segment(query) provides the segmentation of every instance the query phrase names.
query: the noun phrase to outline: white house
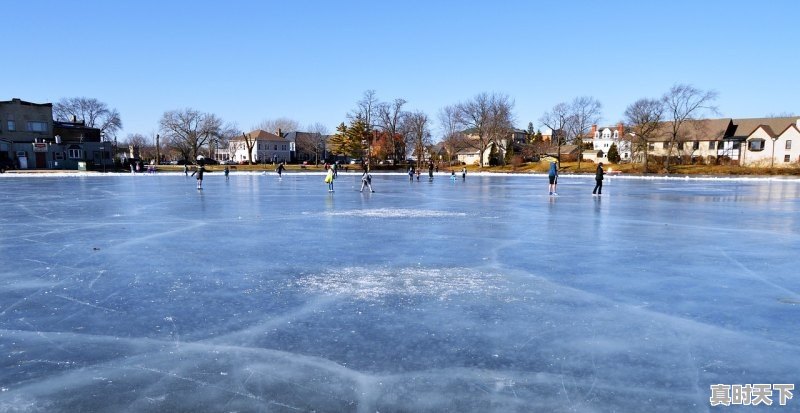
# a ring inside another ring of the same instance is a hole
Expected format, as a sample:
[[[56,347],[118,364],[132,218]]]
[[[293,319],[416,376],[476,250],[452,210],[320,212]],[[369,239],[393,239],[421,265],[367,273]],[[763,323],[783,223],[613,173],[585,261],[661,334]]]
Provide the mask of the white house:
[[[585,145],[591,145],[591,149],[583,151],[583,159],[595,162],[595,163],[602,162],[608,163],[608,153],[612,145],[616,144],[617,150],[621,161],[629,161],[631,158],[631,148],[630,139],[624,139],[624,126],[621,122],[614,126],[599,127],[593,124],[590,134],[583,139]]]
[[[775,131],[768,125],[760,125],[746,138],[746,144],[741,157],[741,164],[745,166],[782,167],[797,165],[800,161],[800,119],[797,120],[781,131]]]
[[[238,162],[246,162],[251,159],[255,162],[262,163],[268,163],[289,162],[291,158],[290,142],[287,139],[260,129],[249,132],[243,136],[232,139],[229,143],[229,152],[232,160]],[[248,156],[248,142],[252,145],[251,152],[252,158]]]

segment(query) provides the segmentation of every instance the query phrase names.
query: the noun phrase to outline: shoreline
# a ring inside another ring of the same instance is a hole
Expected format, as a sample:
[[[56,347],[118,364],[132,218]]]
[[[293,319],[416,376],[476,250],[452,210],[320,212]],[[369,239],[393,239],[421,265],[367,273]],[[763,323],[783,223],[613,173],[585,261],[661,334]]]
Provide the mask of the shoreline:
[[[606,174],[606,180],[622,179],[643,180],[687,180],[710,181],[757,181],[761,182],[772,181],[800,182],[800,177],[792,175],[742,175],[674,174],[670,175],[650,174]],[[141,176],[147,177],[156,176],[183,176],[183,171],[162,171],[155,174],[144,172],[133,174],[126,172],[77,171],[69,170],[36,170],[26,171],[12,170],[0,175],[0,179],[17,177],[24,178],[102,177]],[[481,172],[471,171],[467,173],[467,178],[474,177],[497,177],[502,176],[547,178],[548,174],[541,172]],[[273,171],[231,171],[230,176],[269,176],[274,177],[278,174]],[[589,178],[594,179],[594,173],[561,173],[558,178],[565,179],[580,179]],[[327,172],[321,171],[293,171],[282,174],[286,177],[297,175],[324,176]],[[406,172],[389,172],[377,171],[370,174],[377,176],[407,176]],[[339,173],[344,176],[360,177],[361,172],[352,171]],[[449,179],[450,173],[438,172],[434,176],[443,179]],[[221,171],[213,171],[209,173],[209,177],[224,176]],[[427,173],[420,180],[427,179]]]

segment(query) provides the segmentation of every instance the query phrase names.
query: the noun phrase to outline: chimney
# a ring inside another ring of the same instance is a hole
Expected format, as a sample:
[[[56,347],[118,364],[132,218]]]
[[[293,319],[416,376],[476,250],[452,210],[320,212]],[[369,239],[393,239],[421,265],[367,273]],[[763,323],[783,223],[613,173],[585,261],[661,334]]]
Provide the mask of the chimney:
[[[277,136],[282,137],[282,131],[279,127],[277,131]]]
[[[594,138],[597,131],[597,125],[595,124],[593,124],[591,128],[591,130],[590,134],[591,138]]]
[[[624,126],[622,122],[619,122],[617,126],[618,134],[619,137],[622,137],[624,132]]]
[[[73,123],[77,123],[77,119],[76,115],[72,115],[72,117],[71,122]]]

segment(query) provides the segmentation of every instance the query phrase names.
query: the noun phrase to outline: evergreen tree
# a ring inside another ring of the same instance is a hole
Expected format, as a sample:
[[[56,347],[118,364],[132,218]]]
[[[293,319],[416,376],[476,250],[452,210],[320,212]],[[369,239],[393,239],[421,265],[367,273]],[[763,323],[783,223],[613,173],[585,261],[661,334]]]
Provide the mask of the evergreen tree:
[[[508,149],[505,154],[504,162],[506,165],[511,164],[514,156],[514,148],[512,144]]]
[[[329,144],[330,148],[330,152],[334,155],[343,155],[347,154],[348,141],[348,129],[346,125],[342,122],[336,129],[336,133],[330,138]]]
[[[358,118],[351,121],[351,124],[346,133],[347,141],[346,149],[347,149],[346,155],[352,158],[361,158],[364,154],[366,147],[365,143],[370,141],[371,136],[366,123],[362,119]]]
[[[489,164],[490,166],[494,166],[498,164],[498,156],[497,149],[496,145],[492,144],[491,147],[489,154]]]
[[[613,163],[617,163],[621,160],[616,143],[612,143],[611,147],[609,149],[608,154],[607,156],[609,161]]]

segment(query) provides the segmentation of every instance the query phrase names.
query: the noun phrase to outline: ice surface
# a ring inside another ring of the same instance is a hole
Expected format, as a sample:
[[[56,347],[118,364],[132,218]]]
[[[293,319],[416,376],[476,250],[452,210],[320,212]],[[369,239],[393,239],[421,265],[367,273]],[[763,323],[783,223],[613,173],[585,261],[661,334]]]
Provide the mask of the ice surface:
[[[709,412],[710,384],[797,383],[800,359],[800,280],[797,276],[800,218],[800,182],[789,179],[606,179],[603,197],[592,197],[593,177],[561,177],[557,197],[548,197],[546,176],[469,176],[451,182],[447,173],[409,183],[405,174],[374,174],[374,193],[360,193],[360,174],[342,172],[331,195],[319,174],[233,174],[227,182],[222,174],[208,173],[201,192],[184,174],[46,177],[0,175],[0,412],[249,412],[254,411],[457,412]],[[800,411],[798,396],[780,411]]]

